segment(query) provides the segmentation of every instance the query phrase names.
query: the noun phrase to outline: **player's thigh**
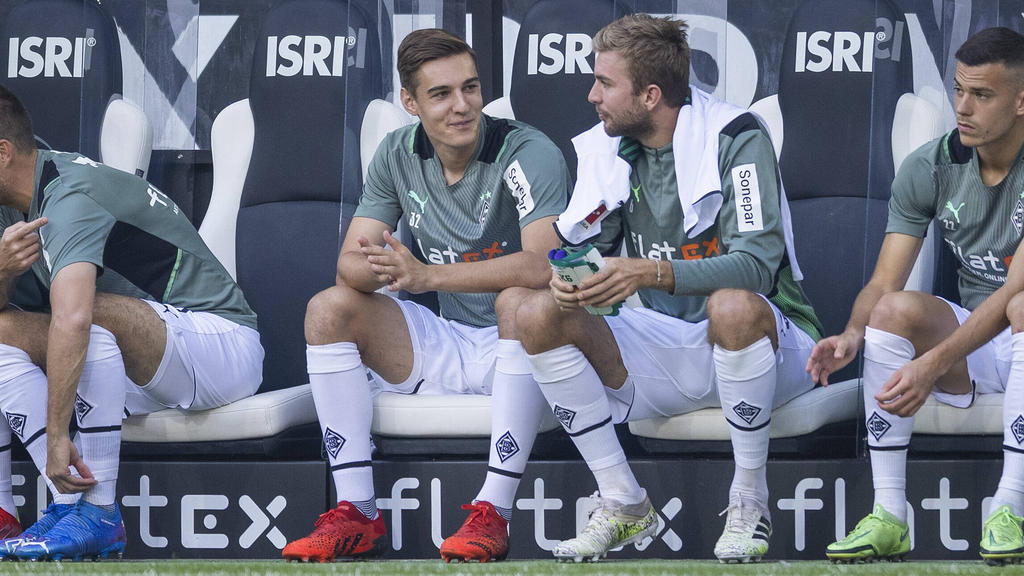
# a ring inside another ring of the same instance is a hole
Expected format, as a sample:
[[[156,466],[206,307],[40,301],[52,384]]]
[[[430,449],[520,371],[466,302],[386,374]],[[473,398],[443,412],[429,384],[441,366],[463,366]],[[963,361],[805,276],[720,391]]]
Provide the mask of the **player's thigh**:
[[[147,301],[125,296],[97,292],[94,304],[93,322],[114,334],[124,359],[126,374],[137,384],[142,385],[151,380],[159,367],[167,344],[167,330],[163,318]]]
[[[21,350],[31,358],[32,362],[40,366],[45,366],[48,330],[50,317],[46,314],[22,311],[9,306],[0,311],[0,344]]]
[[[680,413],[695,406],[703,407],[705,399],[715,396],[712,348],[707,339],[707,321],[692,323],[648,309],[623,309],[618,316],[606,318],[630,382],[639,393],[652,400],[652,405],[660,406],[659,411],[669,413]]]
[[[208,312],[190,312],[151,302],[154,308],[161,307],[159,312],[166,326],[166,346],[159,366],[153,378],[141,392],[163,406],[195,410],[205,410],[221,406],[253,395],[261,384],[264,353],[256,330]]]
[[[410,370],[399,378],[389,378],[368,364],[377,382],[384,390],[405,394],[490,394],[498,337],[497,326],[475,327],[441,318],[427,308],[410,301],[396,301],[404,316],[411,348],[412,364]]]

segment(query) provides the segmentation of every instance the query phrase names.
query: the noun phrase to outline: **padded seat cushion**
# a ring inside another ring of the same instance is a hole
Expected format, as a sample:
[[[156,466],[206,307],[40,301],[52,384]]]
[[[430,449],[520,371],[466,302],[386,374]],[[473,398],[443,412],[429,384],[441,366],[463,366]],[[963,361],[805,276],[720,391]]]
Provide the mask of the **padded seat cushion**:
[[[934,397],[930,397],[917,413],[915,417],[914,434],[963,435],[1003,435],[1002,414],[1004,394],[999,393],[977,395],[971,407],[965,409],[953,407],[936,401]]]
[[[810,434],[824,425],[859,418],[860,393],[858,380],[848,380],[825,387],[816,388],[773,410],[771,421],[771,438],[786,438]],[[729,427],[720,408],[708,408],[689,413],[665,418],[654,418],[630,422],[629,429],[635,435],[643,437],[670,440],[730,440]]]
[[[262,393],[212,410],[191,412],[175,409],[168,409],[146,415],[132,416],[124,421],[122,429],[122,441],[151,443],[219,441],[267,438],[299,425],[318,422],[309,384]]]
[[[407,395],[383,392],[375,400],[372,433],[386,436],[405,437],[444,437],[448,438],[489,437],[491,430],[491,396],[481,395]],[[551,413],[547,411],[540,427],[541,432],[550,431],[561,426]]]

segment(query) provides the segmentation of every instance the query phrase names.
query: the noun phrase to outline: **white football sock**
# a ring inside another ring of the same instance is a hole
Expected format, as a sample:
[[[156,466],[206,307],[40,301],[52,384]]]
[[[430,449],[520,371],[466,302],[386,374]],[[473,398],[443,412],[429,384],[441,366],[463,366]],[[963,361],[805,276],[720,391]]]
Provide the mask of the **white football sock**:
[[[506,520],[510,519],[516,492],[529,458],[542,418],[549,407],[538,385],[534,380],[526,353],[519,341],[500,339],[497,344],[495,370],[492,393],[492,430],[487,474],[484,483],[474,501],[485,501],[491,503]]]
[[[112,333],[94,324],[90,331],[90,340],[80,378],[74,408],[81,441],[81,457],[97,481],[96,485],[83,494],[85,501],[95,505],[108,506],[115,504],[121,437],[121,426],[124,410],[127,378],[121,353]]]
[[[360,508],[368,518],[376,517],[375,493],[373,486],[370,437],[373,410],[370,386],[356,343],[338,342],[325,345],[307,345],[307,366],[312,392],[336,490],[336,500],[363,503],[366,509]],[[372,511],[366,502],[374,502]]]
[[[766,513],[768,512],[768,491],[765,471],[769,445],[771,412],[776,383],[776,356],[769,337],[764,337],[742,350],[730,351],[715,344],[713,352],[719,396],[723,412],[730,426],[730,433],[737,472],[730,489],[730,497],[737,495],[754,502]]]
[[[600,495],[627,504],[639,503],[644,499],[644,494],[629,467],[613,426],[609,402],[601,380],[582,352],[575,345],[567,345],[535,355],[528,355],[535,378],[555,415],[568,433],[595,476]]]
[[[991,510],[994,511],[1003,505],[1008,505],[1016,516],[1024,515],[1024,332],[1012,335],[1012,363],[1004,396],[1003,415],[1003,425],[1004,435],[1003,450],[1004,462],[1002,475],[991,505]]]
[[[0,344],[0,407],[10,428],[17,436],[29,454],[39,473],[46,483],[55,502],[70,504],[77,502],[79,494],[61,495],[45,474],[46,458],[46,432],[47,381],[44,372],[33,363],[25,352],[17,348]],[[11,471],[9,466],[0,470],[0,477],[5,474],[9,480]]]
[[[865,331],[863,393],[875,498],[875,503],[905,522],[907,517],[906,504],[906,457],[914,422],[914,417],[899,417],[881,409],[874,397],[893,373],[914,358],[915,352],[913,344],[907,339],[891,333],[869,327]]]

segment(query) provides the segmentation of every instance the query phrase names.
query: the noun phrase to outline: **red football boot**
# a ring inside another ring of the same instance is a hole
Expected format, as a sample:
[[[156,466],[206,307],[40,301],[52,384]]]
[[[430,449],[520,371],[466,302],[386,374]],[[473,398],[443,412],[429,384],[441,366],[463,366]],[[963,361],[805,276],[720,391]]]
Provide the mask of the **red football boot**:
[[[333,509],[321,515],[315,523],[315,529],[310,535],[291,542],[282,550],[282,557],[288,560],[327,562],[340,557],[352,558],[378,555],[387,547],[386,531],[382,516],[379,512],[374,520],[369,520],[355,507],[349,501],[342,501]]]
[[[462,505],[462,509],[470,511],[469,517],[455,534],[444,540],[440,549],[441,556],[447,563],[453,560],[466,562],[471,561],[487,562],[504,560],[508,553],[508,523],[495,509],[491,502],[481,501],[476,503]]]

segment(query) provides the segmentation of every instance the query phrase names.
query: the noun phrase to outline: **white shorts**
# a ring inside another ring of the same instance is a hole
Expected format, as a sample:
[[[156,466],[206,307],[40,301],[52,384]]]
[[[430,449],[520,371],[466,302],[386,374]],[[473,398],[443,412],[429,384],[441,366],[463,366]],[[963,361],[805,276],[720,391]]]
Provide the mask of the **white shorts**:
[[[617,316],[606,316],[605,320],[611,329],[628,374],[626,381],[618,391],[606,387],[612,407],[613,420],[617,423],[659,416],[671,416],[719,405],[711,344],[707,340],[708,320],[692,323],[645,308],[630,309],[623,307]],[[777,379],[773,408],[783,404],[814,387],[814,382],[804,369],[815,344],[812,338],[782,314],[777,307],[765,298],[775,314],[778,337],[778,349],[776,353]]]
[[[997,393],[1005,391],[1012,360],[1012,334],[1009,326],[988,342],[967,356],[968,374],[972,384],[972,392],[963,394],[952,394],[940,391],[934,388],[931,394],[938,401],[955,407],[966,408],[972,404],[976,394]],[[959,324],[963,324],[970,315],[971,311],[943,298],[938,297],[948,304],[953,311]]]
[[[371,371],[377,386],[376,393],[383,390],[405,394],[491,394],[498,336],[497,326],[475,327],[444,319],[425,307],[411,301],[394,299],[401,309],[405,318],[413,347],[413,366],[410,376],[402,383],[389,383],[379,375]]]
[[[212,313],[181,310],[165,304],[145,300],[164,321],[166,328],[166,347],[160,364],[152,380],[146,386],[136,386],[129,381],[125,407],[130,415],[149,413],[166,408],[179,408],[189,410],[205,410],[215,408],[253,395],[261,384],[264,353],[256,330],[238,324]]]

